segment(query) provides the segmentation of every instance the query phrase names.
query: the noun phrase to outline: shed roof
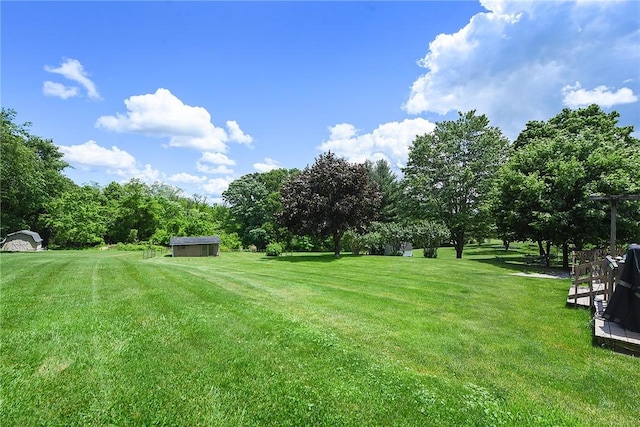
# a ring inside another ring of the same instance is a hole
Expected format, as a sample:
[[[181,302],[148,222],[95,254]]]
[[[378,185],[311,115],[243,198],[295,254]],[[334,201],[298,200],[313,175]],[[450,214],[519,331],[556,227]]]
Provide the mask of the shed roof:
[[[11,233],[6,236],[7,238],[15,235],[24,234],[31,236],[36,243],[41,242],[43,240],[40,235],[36,232],[29,230],[22,230],[12,233]]]
[[[212,244],[218,244],[222,241],[219,236],[206,236],[202,237],[172,237],[170,240],[170,246],[179,245],[189,245]]]

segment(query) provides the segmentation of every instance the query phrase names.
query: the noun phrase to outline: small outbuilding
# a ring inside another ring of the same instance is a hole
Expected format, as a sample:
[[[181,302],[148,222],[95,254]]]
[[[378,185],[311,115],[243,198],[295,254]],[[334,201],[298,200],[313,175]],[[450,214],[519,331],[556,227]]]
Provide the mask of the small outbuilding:
[[[196,257],[219,256],[220,250],[220,244],[221,240],[219,236],[206,236],[204,237],[172,237],[170,240],[170,244],[172,248],[172,257]]]
[[[30,230],[21,230],[16,232],[8,234],[5,239],[1,242],[2,250],[5,251],[16,252],[37,251],[42,250],[42,242],[43,240],[38,233]]]

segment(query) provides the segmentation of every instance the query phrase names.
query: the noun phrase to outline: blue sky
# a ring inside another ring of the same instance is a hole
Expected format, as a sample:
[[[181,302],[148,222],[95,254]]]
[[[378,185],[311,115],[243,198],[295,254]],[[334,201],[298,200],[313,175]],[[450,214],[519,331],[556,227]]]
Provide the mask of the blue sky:
[[[32,133],[55,141],[73,168],[65,171],[77,184],[123,182],[135,177],[147,182],[162,181],[217,202],[228,183],[247,173],[263,172],[276,167],[303,168],[328,149],[354,162],[384,158],[398,169],[405,163],[411,141],[419,134],[430,132],[437,121],[455,118],[458,111],[478,110],[513,141],[529,120],[547,120],[565,107],[576,108],[594,103],[621,113],[620,123],[640,129],[640,1],[535,1],[484,0],[480,1],[411,2],[1,2],[1,106],[17,110],[19,122],[32,121]]]

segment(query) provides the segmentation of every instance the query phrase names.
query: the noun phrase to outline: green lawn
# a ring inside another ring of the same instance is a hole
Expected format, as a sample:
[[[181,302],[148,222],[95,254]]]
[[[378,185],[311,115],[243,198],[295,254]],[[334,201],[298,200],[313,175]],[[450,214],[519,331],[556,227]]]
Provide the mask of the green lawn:
[[[455,260],[453,249],[440,249],[438,259],[344,255],[340,260],[326,254],[298,254],[273,258],[251,253],[223,253],[219,258],[142,258],[142,253],[107,251],[70,251],[0,255],[1,387],[0,426],[60,425],[247,425],[345,426],[500,425],[637,425],[640,413],[640,360],[593,346],[589,312],[564,307],[570,280],[520,277],[522,253],[497,251],[488,246],[466,250],[464,260]]]

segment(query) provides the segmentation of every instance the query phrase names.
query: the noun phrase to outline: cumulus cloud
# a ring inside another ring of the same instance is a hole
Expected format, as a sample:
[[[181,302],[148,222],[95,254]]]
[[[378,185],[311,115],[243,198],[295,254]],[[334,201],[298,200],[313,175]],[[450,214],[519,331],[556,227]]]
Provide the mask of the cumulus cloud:
[[[250,146],[253,141],[253,137],[250,135],[244,133],[240,128],[236,121],[227,121],[226,124],[229,131],[229,136],[231,141],[233,141]]]
[[[225,155],[226,154],[220,153],[204,152],[201,157],[199,161],[203,163],[206,163],[220,165],[227,165],[231,166],[236,164],[236,162]]]
[[[587,106],[591,104],[597,104],[603,107],[611,107],[615,105],[631,103],[638,101],[638,97],[634,95],[632,90],[626,87],[621,88],[614,92],[609,87],[602,85],[598,86],[592,90],[587,90],[583,89],[580,83],[576,82],[574,86],[568,85],[561,90],[564,96],[563,100],[563,104],[571,108],[575,108]]]
[[[322,143],[318,148],[323,151],[331,151],[351,162],[361,163],[368,159],[373,161],[383,159],[389,161],[392,166],[402,167],[406,162],[410,145],[417,135],[422,135],[432,132],[436,125],[422,118],[406,119],[401,122],[390,122],[382,124],[369,133],[361,134],[352,124],[342,123],[329,128],[330,135],[329,140]]]
[[[265,158],[263,162],[258,162],[253,164],[254,169],[259,172],[262,173],[268,172],[272,170],[277,169],[281,167],[278,162],[270,158]]]
[[[96,122],[96,127],[116,132],[123,132],[136,133],[153,136],[170,138],[169,146],[191,148],[202,151],[217,152],[226,152],[228,140],[244,143],[253,139],[248,135],[244,134],[236,122],[226,122],[233,135],[229,136],[223,128],[216,127],[211,121],[211,116],[205,108],[185,104],[168,90],[160,87],[155,93],[142,95],[132,96],[124,101],[127,110],[125,114],[118,113],[114,116],[100,116]]]
[[[108,148],[101,146],[94,140],[90,140],[82,144],[67,146],[57,146],[64,155],[64,160],[83,169],[102,168],[106,169],[107,174],[119,176],[124,180],[135,178],[139,179],[144,182],[151,183],[165,180],[165,175],[148,164],[140,167],[135,157],[123,150],[115,146]]]
[[[78,96],[79,92],[77,87],[68,87],[60,83],[49,81],[45,81],[43,85],[43,94],[46,96],[51,96],[58,97],[62,99],[66,99],[72,97]]]
[[[204,152],[196,164],[196,168],[199,172],[207,174],[232,174],[235,172],[228,167],[236,164],[235,161],[226,156],[225,154],[221,153]]]
[[[58,67],[45,66],[44,69],[48,72],[61,75],[68,79],[76,82],[83,86],[87,91],[88,97],[95,100],[101,99],[101,97],[94,82],[88,77],[88,73],[85,71],[83,65],[78,60],[69,58]],[[61,89],[57,85],[56,90]],[[45,82],[46,85],[52,82]],[[60,86],[64,87],[61,83]]]
[[[187,173],[179,173],[168,177],[166,180],[173,183],[192,184],[201,184],[207,182],[207,178],[204,176],[198,176]]]
[[[127,178],[127,180],[130,179],[135,178],[147,183],[162,182],[164,178],[164,174],[158,170],[153,168],[150,164],[146,164],[142,170],[136,169],[132,171],[125,171],[120,175]]]
[[[228,190],[229,184],[235,179],[230,177],[226,177],[224,178],[212,178],[205,184],[202,187],[208,194],[220,196],[227,188]]]
[[[637,65],[640,61],[640,33],[637,21],[638,7],[636,2],[579,1],[553,2],[524,2],[512,0],[484,0],[480,3],[487,10],[472,17],[468,24],[453,34],[440,34],[430,42],[427,54],[418,63],[427,72],[415,80],[403,109],[412,114],[430,112],[444,115],[452,111],[466,111],[474,109],[485,114],[510,137],[514,138],[529,120],[545,120],[560,112],[567,97],[567,86],[579,80],[592,87],[604,84],[608,88],[587,93],[576,92],[575,96],[583,99],[589,95],[592,99],[603,102],[602,106],[611,106],[623,100],[627,102],[635,97],[632,88],[624,88],[610,96],[604,94],[624,81],[638,76]],[[570,95],[567,102],[574,102]]]
[[[132,155],[125,151],[121,150],[117,147],[113,145],[110,149],[98,145],[95,140],[90,140],[82,144],[67,146],[58,146],[60,150],[64,155],[64,160],[72,164],[88,167],[105,167],[112,170],[129,171],[135,170],[136,164],[136,160]]]
[[[232,174],[235,172],[229,168],[225,165],[212,166],[198,162],[196,166],[197,171],[203,173],[211,175],[214,174]]]

